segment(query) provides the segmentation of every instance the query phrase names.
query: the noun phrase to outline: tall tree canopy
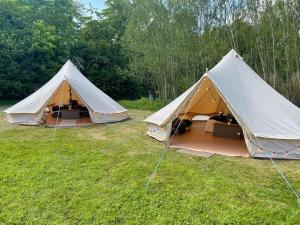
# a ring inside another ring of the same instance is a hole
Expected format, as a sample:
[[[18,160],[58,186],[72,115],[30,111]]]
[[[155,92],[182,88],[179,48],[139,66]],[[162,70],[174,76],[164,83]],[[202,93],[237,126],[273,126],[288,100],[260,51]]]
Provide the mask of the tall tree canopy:
[[[95,11],[91,17],[77,1],[69,0],[0,0],[0,25],[1,29],[0,38],[0,98],[22,98],[30,94],[50,79],[67,60],[71,59],[92,82],[113,97],[118,98],[139,98],[144,92],[143,85],[135,78],[131,76],[128,67],[128,58],[121,45],[121,39],[125,30],[127,15],[123,7],[124,1],[107,1],[108,9],[101,14]]]
[[[300,2],[296,0],[230,0],[218,1],[196,0],[151,0],[147,1],[137,0],[131,2],[132,9],[125,34],[124,43],[132,53],[130,63],[135,73],[139,74],[143,73],[149,75],[149,79],[153,82],[155,90],[161,98],[167,99],[175,97],[181,92],[198,79],[205,71],[216,63],[232,48],[236,49],[255,70],[272,86],[295,103],[300,104],[300,79],[299,60],[300,48],[300,22],[299,12]]]
[[[94,9],[87,11],[76,0],[0,0],[0,98],[22,98],[34,91],[51,78],[64,62],[70,58],[91,81],[114,98],[138,98],[151,92],[163,99],[172,99],[178,95],[221,59],[231,48],[235,48],[254,69],[273,87],[296,104],[300,106],[300,2],[296,0],[150,0],[106,0],[106,9],[100,12]]]

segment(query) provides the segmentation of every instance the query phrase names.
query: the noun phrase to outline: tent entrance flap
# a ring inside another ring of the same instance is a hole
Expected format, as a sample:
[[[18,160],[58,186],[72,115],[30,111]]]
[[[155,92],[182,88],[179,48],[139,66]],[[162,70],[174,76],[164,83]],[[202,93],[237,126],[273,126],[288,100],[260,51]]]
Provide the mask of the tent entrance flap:
[[[242,136],[242,129],[238,124],[233,116],[233,114],[211,81],[206,77],[200,84],[194,95],[191,97],[190,102],[186,104],[178,114],[177,118],[181,120],[186,120],[191,121],[191,126],[187,128],[184,132],[180,134],[175,131],[174,137],[170,138],[170,146],[189,149],[197,151],[202,151],[232,156],[236,156],[249,157],[249,152]],[[199,115],[205,115],[211,119],[201,120],[194,120],[192,119]],[[173,126],[176,126],[176,124],[173,120]],[[184,126],[181,123],[180,126]]]
[[[69,85],[67,81],[64,81],[58,89],[53,95],[47,104],[46,109],[45,107],[43,118],[43,122],[46,126],[51,127],[71,127],[75,126],[88,125],[93,124],[90,117],[90,113],[88,108],[74,89]]]
[[[220,113],[226,114],[230,113],[230,111],[226,104],[223,100],[218,91],[213,84],[208,78],[204,78],[197,89],[194,95],[191,97],[190,102],[185,105],[179,113],[178,116],[180,118],[189,119],[191,120],[194,116],[199,115],[214,115]]]

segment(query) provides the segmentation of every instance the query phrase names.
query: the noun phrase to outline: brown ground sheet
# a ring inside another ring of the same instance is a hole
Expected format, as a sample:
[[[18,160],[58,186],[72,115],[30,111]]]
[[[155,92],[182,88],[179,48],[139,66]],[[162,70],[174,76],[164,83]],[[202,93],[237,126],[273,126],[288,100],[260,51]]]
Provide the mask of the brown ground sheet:
[[[193,121],[193,123],[189,130],[183,134],[174,136],[172,140],[170,145],[171,147],[182,148],[197,151],[202,151],[219,154],[230,156],[234,156],[249,157],[249,153],[246,146],[244,139],[240,140],[213,136],[212,133],[205,132],[204,129],[207,122],[199,121]]]
[[[50,115],[45,115],[45,126],[52,127],[56,127],[54,126],[61,127],[71,127],[80,126],[89,125],[93,124],[90,118],[91,117],[85,117],[78,119],[73,119],[67,120],[69,119],[64,119],[58,118],[58,120]]]

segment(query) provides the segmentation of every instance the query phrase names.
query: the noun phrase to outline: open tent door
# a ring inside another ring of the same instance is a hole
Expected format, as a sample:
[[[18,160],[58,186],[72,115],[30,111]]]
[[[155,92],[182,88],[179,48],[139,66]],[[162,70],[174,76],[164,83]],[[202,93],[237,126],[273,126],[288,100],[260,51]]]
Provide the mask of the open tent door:
[[[176,119],[173,119],[170,140],[170,146],[180,148],[188,149],[196,151],[202,151],[232,156],[237,156],[248,157],[249,153],[247,149],[243,135],[243,130],[233,115],[233,114],[216,88],[208,78],[204,78],[189,101],[186,102],[179,113]],[[200,115],[205,117],[197,117]]]
[[[77,126],[88,125],[92,124],[88,108],[84,102],[75,90],[71,86],[67,81],[63,81],[61,85],[53,95],[47,104],[44,110],[43,121],[44,125],[50,127],[68,127]]]

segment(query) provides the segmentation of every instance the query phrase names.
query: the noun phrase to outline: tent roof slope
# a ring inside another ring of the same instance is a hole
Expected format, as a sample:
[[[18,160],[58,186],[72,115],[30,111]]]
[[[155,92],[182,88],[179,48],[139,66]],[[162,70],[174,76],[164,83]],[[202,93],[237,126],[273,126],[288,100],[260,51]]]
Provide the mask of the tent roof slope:
[[[66,81],[72,86],[82,99],[94,112],[107,113],[117,113],[126,112],[127,110],[120,105],[107,95],[90,82],[76,67],[69,59],[56,75],[43,86],[35,92],[23,100],[11,107],[4,111],[6,113],[36,113],[40,111],[63,82]]]
[[[243,125],[257,137],[287,139],[300,139],[300,109],[281,95],[265,82],[256,72],[252,70],[234,50],[231,50],[214,68],[209,71],[207,76],[213,83],[223,97],[230,106],[230,107],[243,123]]]
[[[150,123],[156,124],[160,126],[164,125],[176,112],[185,101],[187,98],[193,91],[199,83],[201,81],[198,81],[198,82],[191,86],[188,90],[183,93],[178,97],[167,105],[158,111],[148,117],[144,120],[143,121]]]
[[[107,95],[88,80],[76,67],[71,61],[67,61],[66,74],[66,79],[69,84],[75,89],[80,96],[85,102],[94,112],[109,113],[117,113],[126,112],[127,110]]]
[[[50,99],[53,94],[59,87],[63,81],[64,80],[64,76],[63,76],[66,65],[66,63],[55,76],[51,79],[44,85],[35,92],[11,107],[5,110],[4,112],[7,113],[37,113],[44,105],[46,100]]]

